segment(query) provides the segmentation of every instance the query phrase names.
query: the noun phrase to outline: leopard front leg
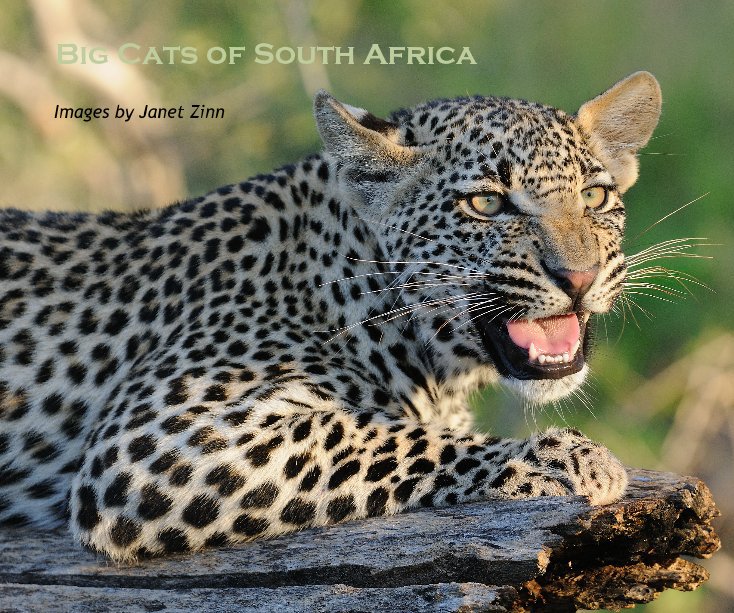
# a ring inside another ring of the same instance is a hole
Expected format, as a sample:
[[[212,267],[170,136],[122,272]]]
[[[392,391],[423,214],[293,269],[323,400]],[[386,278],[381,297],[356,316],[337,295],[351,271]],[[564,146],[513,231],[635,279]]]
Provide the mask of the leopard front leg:
[[[622,465],[606,450],[572,431],[556,430],[522,441],[475,435],[462,436],[449,429],[332,409],[294,409],[292,404],[270,402],[256,408],[222,408],[216,411],[203,411],[200,406],[163,410],[156,420],[141,424],[135,416],[109,415],[94,437],[72,486],[70,505],[72,530],[83,543],[120,561],[280,535],[307,527],[394,513],[420,506],[441,506],[484,499],[489,496],[516,497],[576,494],[588,496],[593,504],[609,502],[621,495],[627,479]]]

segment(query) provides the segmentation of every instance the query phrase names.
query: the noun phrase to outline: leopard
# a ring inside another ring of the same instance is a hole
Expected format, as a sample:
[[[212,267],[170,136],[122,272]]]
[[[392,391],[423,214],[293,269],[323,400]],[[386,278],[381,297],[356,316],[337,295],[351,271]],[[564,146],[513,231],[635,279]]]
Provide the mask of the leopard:
[[[477,430],[469,399],[482,387],[497,384],[513,390],[530,405],[550,404],[576,392],[587,377],[594,319],[610,311],[623,291],[627,265],[622,247],[626,216],[622,196],[638,179],[638,152],[648,142],[661,114],[661,89],[654,75],[637,71],[581,105],[575,114],[526,100],[487,96],[435,100],[397,111],[383,119],[319,90],[314,99],[314,117],[324,148],[298,162],[163,208],[98,212],[31,212],[8,207],[0,212],[0,524],[48,530],[67,525],[75,541],[119,563],[281,536],[300,530],[407,511],[488,500],[580,495],[592,506],[619,501],[628,483],[627,468],[610,450],[567,425],[513,439]]]

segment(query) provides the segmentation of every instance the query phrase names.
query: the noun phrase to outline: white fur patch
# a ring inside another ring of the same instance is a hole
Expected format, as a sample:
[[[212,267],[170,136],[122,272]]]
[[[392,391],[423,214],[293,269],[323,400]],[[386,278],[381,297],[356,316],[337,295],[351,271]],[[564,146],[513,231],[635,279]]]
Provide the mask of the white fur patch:
[[[509,377],[501,377],[501,383],[516,392],[525,399],[535,405],[539,405],[549,403],[567,396],[572,393],[582,385],[588,373],[588,366],[584,365],[582,369],[578,372],[560,379],[526,380],[521,380]]]

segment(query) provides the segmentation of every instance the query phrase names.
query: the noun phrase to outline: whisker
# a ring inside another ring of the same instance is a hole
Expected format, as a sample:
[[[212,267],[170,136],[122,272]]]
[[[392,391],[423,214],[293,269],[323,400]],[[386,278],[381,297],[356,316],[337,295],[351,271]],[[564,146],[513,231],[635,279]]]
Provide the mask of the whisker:
[[[483,294],[475,294],[477,295],[455,296],[429,301],[425,301],[413,306],[417,307],[411,315],[411,319],[419,312],[421,308],[428,308],[425,313],[430,313],[441,308],[445,308],[452,307],[457,302],[481,300],[485,300],[486,296]]]
[[[477,310],[485,309],[489,304],[495,302],[501,298],[497,296],[482,301],[478,304],[474,304],[460,311],[439,326],[434,335],[434,337],[446,326],[456,319],[462,316]],[[498,305],[494,305],[488,311],[484,311],[475,317],[470,318],[453,329],[456,330],[470,323],[478,317],[492,312],[492,309],[497,308]]]
[[[401,274],[397,271],[384,271],[382,272],[365,273],[341,278],[323,282],[316,287],[320,287],[319,288],[334,284],[361,278],[394,274]],[[433,274],[428,272],[422,274]],[[439,273],[432,273],[435,274],[441,274]]]
[[[650,298],[654,298],[666,302],[673,303],[675,302],[671,300],[663,297],[656,294],[650,293],[634,290],[626,290],[625,294],[632,295],[636,295],[645,296]]]
[[[493,315],[490,321],[494,321],[498,316],[504,312],[510,311],[515,308],[518,308],[514,305],[506,305],[495,313]],[[473,321],[492,312],[492,309],[478,314],[468,320]]]
[[[398,260],[392,261],[388,260],[384,261],[380,260],[371,260],[356,258],[345,255],[343,257],[349,260],[364,263],[368,263],[388,265],[425,265],[442,266],[470,271],[473,274],[482,277],[487,276],[486,273],[467,267],[443,262],[423,261],[402,261]]]
[[[634,299],[627,297],[628,304],[629,310],[630,315],[636,326],[640,329],[639,323],[636,319],[633,311],[631,307],[635,307],[649,319],[654,319],[652,313],[647,310],[637,303]]]
[[[375,220],[366,218],[358,215],[358,218],[367,223],[371,223],[392,229],[394,229],[400,232],[417,237],[428,242],[435,242],[436,239],[431,239],[409,231],[400,228],[394,225],[389,224]]]
[[[362,292],[361,295],[378,294],[390,291],[409,289],[444,287],[472,287],[473,283],[459,283],[455,282],[449,283],[428,283],[416,281],[411,281],[399,285],[373,290]]]
[[[677,209],[666,215],[654,223],[649,226],[639,234],[635,238],[635,240],[646,233],[654,227],[661,223],[673,215],[681,211],[692,204],[696,203],[710,194],[710,192],[707,192],[683,205]]]
[[[627,272],[626,279],[642,279],[654,277],[677,278],[686,280],[692,282],[699,282],[696,278],[688,273],[674,269],[670,269],[662,266],[656,265]]]
[[[391,309],[385,312],[376,314],[364,319],[339,329],[316,331],[326,333],[338,333],[326,341],[328,343],[352,329],[371,321],[382,319],[387,322],[412,313],[415,311],[429,306],[449,304],[456,301],[483,295],[474,293],[463,296],[448,296],[439,298],[416,304],[410,304]]]
[[[625,292],[628,295],[643,295],[652,297],[654,293],[648,293],[640,290],[647,290],[668,296],[678,298],[684,297],[683,293],[676,290],[674,291],[664,287],[665,286],[658,286],[654,284],[638,284],[626,289]]]
[[[653,245],[634,254],[626,256],[626,260],[628,267],[633,267],[652,259],[658,259],[670,257],[690,257],[704,259],[712,259],[711,256],[706,256],[696,253],[692,253],[686,250],[707,246],[714,246],[707,242],[708,239],[699,237],[687,237],[683,238],[670,239]]]

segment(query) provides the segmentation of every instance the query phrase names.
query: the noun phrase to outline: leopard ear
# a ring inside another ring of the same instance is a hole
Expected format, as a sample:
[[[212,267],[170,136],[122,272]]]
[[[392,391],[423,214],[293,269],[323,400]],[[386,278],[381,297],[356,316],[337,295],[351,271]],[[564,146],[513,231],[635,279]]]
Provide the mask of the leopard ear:
[[[648,72],[640,71],[627,77],[600,95],[581,106],[576,116],[576,123],[584,134],[592,151],[605,165],[616,181],[620,192],[626,191],[636,181],[638,173],[638,164],[636,154],[648,141],[659,120],[662,101],[660,87],[654,76]]]
[[[325,91],[321,89],[314,97],[314,112],[319,132],[324,143],[326,150],[340,158],[376,169],[382,166],[408,165],[415,161],[417,155],[415,150],[400,143],[400,135],[397,125],[378,118],[363,109],[342,104]]]

